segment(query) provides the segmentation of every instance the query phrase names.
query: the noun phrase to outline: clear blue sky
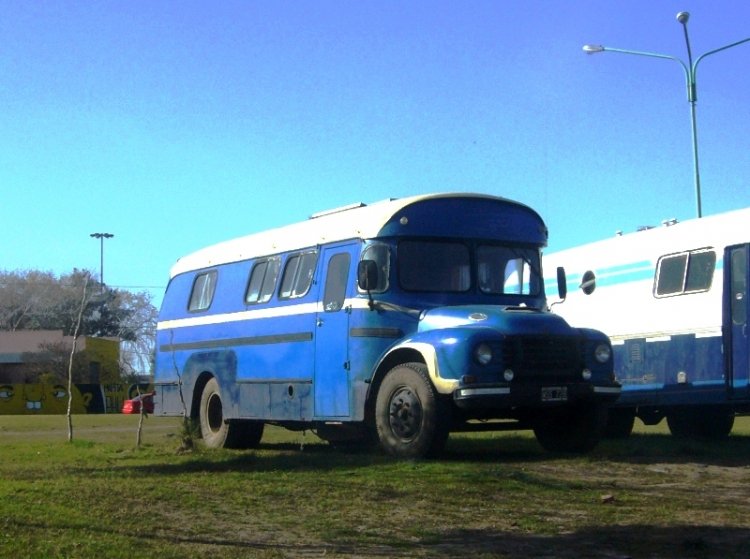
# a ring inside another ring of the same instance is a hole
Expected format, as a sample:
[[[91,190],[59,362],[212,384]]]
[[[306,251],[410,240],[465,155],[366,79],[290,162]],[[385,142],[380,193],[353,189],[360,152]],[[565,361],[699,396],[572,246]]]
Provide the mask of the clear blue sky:
[[[687,9],[694,56],[750,36],[750,3],[681,1],[463,1],[447,2],[369,1],[134,1],[58,2],[5,0],[0,21],[0,270],[39,269],[61,274],[79,267],[99,271],[99,242],[88,236],[95,231],[116,235],[105,243],[105,280],[108,285],[139,290],[149,287],[158,304],[172,264],[180,256],[215,242],[304,219],[314,212],[355,202],[441,191],[475,191],[519,199],[540,211],[550,226],[552,251],[672,218],[689,219],[695,215],[689,109],[682,70],[676,62],[611,53],[584,55],[582,44],[593,43],[686,57],[684,35],[675,13]],[[704,215],[750,206],[750,43],[707,57],[698,69],[698,119]]]

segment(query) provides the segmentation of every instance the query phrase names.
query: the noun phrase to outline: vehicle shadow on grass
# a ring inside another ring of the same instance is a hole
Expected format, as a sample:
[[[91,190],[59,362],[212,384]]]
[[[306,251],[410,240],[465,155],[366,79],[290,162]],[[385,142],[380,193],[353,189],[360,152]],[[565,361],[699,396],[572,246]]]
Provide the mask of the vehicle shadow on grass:
[[[440,459],[479,462],[539,462],[564,459],[577,460],[582,458],[594,461],[602,460],[611,462],[641,464],[672,463],[676,464],[695,463],[727,467],[744,467],[750,464],[750,436],[734,435],[722,440],[705,440],[680,438],[664,434],[634,434],[626,439],[603,439],[592,452],[580,454],[569,454],[549,452],[544,451],[534,439],[520,435],[508,435],[494,439],[480,438],[461,438],[451,439]]]
[[[524,534],[486,530],[457,529],[441,535],[427,553],[431,557],[473,556],[478,557],[539,557],[563,559],[589,557],[614,559],[637,558],[678,558],[683,559],[712,558],[733,559],[746,558],[750,544],[750,528],[738,527],[721,527],[700,525],[686,526],[658,526],[646,525],[604,526],[588,526],[573,532],[555,535]]]
[[[458,557],[513,559],[528,557],[555,559],[603,558],[610,559],[711,559],[746,559],[750,538],[750,529],[737,527],[693,526],[656,527],[649,525],[631,525],[627,526],[590,526],[577,531],[558,535],[547,535],[479,529],[458,529],[428,536],[415,541],[413,537],[400,541],[396,540],[385,543],[362,543],[342,541],[314,543],[262,542],[205,538],[174,538],[181,543],[198,544],[223,548],[248,548],[255,551],[272,550],[285,556],[320,556],[365,559],[369,558]]]
[[[746,559],[750,543],[750,528],[701,525],[658,526],[642,524],[608,526],[604,525],[586,526],[576,531],[550,535],[529,533],[521,529],[511,531],[462,528],[426,534],[420,537],[391,536],[388,540],[363,542],[339,536],[333,541],[296,541],[282,534],[279,538],[253,539],[253,534],[242,530],[223,536],[194,534],[177,529],[152,531],[147,526],[138,531],[138,540],[142,545],[147,542],[160,546],[166,543],[200,547],[207,556],[255,556],[308,557],[356,558],[361,559],[377,558],[462,557],[509,559],[528,557],[552,559],[577,559],[586,558],[619,559]],[[11,519],[5,523],[16,530],[33,529],[40,532],[51,530],[81,530],[79,525],[40,519],[17,524]],[[108,532],[114,536],[132,537],[132,533],[113,528],[97,527],[97,533]]]
[[[750,462],[750,436],[733,435],[723,440],[706,440],[679,438],[671,435],[653,434],[637,434],[623,440],[603,440],[591,455],[613,462],[640,464],[671,463],[675,464],[698,463],[706,465],[729,467],[746,467]]]
[[[460,441],[456,443],[449,442],[445,451],[439,457],[419,459],[403,459],[386,455],[377,446],[359,447],[341,447],[322,442],[302,445],[288,442],[261,443],[257,449],[239,450],[207,449],[199,445],[190,452],[176,452],[176,457],[159,463],[153,462],[143,465],[121,464],[112,467],[137,471],[141,473],[171,475],[182,473],[203,472],[212,473],[246,471],[260,472],[269,471],[331,471],[403,464],[432,464],[458,462],[508,463],[542,461],[547,460],[554,455],[547,454],[531,439],[507,437],[509,443],[501,446],[485,441]]]
[[[724,441],[703,441],[683,440],[667,435],[634,435],[626,440],[605,440],[589,454],[565,454],[545,452],[532,437],[508,435],[499,438],[460,438],[450,439],[443,453],[434,459],[406,460],[385,455],[377,447],[357,448],[341,448],[322,442],[303,445],[292,443],[263,443],[255,450],[213,450],[200,448],[168,461],[139,466],[123,465],[119,467],[130,469],[140,469],[147,473],[170,475],[177,473],[201,472],[266,471],[327,471],[344,470],[402,463],[476,463],[511,464],[552,462],[561,460],[621,463],[644,465],[655,464],[686,464],[690,463],[726,467],[745,467],[750,461],[750,437],[734,436]]]

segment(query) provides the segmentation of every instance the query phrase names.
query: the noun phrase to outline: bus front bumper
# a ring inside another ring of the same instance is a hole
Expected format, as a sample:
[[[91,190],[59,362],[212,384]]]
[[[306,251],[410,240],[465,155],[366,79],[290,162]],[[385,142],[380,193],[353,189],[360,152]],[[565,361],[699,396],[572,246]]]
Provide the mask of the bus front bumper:
[[[496,408],[533,407],[571,403],[592,402],[612,403],[619,397],[621,389],[619,384],[603,385],[595,385],[588,383],[570,383],[566,384],[535,384],[513,385],[508,384],[465,386],[454,391],[453,395],[454,403],[461,409]]]

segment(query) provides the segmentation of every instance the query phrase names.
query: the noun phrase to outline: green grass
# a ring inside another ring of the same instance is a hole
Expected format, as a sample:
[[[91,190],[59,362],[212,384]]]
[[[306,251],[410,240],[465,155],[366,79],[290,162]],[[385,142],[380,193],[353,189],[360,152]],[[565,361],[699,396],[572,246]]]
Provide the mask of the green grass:
[[[750,541],[750,418],[739,420],[730,439],[721,443],[684,442],[666,435],[664,426],[648,427],[639,424],[635,435],[626,441],[606,441],[587,456],[556,456],[543,452],[528,432],[451,436],[445,455],[437,461],[398,461],[375,452],[343,452],[319,441],[315,436],[269,427],[260,449],[249,451],[207,451],[179,453],[179,421],[153,417],[146,419],[142,448],[135,450],[137,416],[74,416],[74,443],[67,443],[67,423],[63,416],[0,416],[0,557],[28,558],[235,557],[570,557],[747,557]]]

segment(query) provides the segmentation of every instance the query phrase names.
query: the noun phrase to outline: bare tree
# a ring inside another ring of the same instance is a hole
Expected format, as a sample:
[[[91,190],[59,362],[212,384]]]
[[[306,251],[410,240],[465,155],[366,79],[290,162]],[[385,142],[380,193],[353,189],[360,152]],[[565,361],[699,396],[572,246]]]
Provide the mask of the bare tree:
[[[4,272],[0,271],[0,329],[10,331],[25,329],[42,329],[47,315],[59,293],[59,282],[52,273],[37,271],[18,271]]]
[[[73,442],[72,406],[73,394],[73,365],[76,348],[84,310],[86,308],[87,298],[88,277],[86,277],[83,286],[81,300],[73,333],[73,342],[69,360],[68,373],[68,383],[67,387],[68,395],[67,415],[68,431],[68,441]]]
[[[121,323],[121,329],[118,335],[123,341],[121,348],[121,367],[124,374],[136,377],[144,374],[152,369],[157,318],[158,313],[151,301],[151,295],[146,292],[135,293],[123,291],[119,291],[117,295],[117,305],[130,311],[128,318]]]

